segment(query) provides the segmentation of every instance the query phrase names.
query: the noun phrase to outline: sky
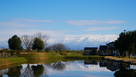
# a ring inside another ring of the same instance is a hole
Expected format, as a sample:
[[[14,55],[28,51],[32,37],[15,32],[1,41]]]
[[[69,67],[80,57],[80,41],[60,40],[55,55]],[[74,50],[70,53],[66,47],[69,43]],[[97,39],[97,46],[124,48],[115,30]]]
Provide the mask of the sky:
[[[125,31],[123,30],[131,31],[136,29],[136,0],[0,0],[0,42],[6,41],[14,35],[18,35],[19,37],[25,34],[31,35],[38,32],[50,34],[50,39],[55,39],[66,37],[76,37],[80,38],[82,36],[90,36],[88,35],[94,36],[97,38],[101,38],[104,36],[109,36],[114,38],[115,39],[110,38],[111,40],[115,40],[121,32]]]

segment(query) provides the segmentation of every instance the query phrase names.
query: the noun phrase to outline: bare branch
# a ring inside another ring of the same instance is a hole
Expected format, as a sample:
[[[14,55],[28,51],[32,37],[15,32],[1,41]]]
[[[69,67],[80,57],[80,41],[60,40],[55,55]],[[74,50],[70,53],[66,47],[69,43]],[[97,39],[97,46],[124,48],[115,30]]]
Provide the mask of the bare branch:
[[[60,43],[56,43],[52,45],[52,49],[56,51],[56,53],[59,52],[61,53],[62,50],[66,50],[66,46],[64,44]]]
[[[39,38],[43,41],[45,46],[47,46],[47,42],[49,38],[49,34],[46,33],[44,34],[40,32],[37,33],[33,35],[38,38]]]
[[[21,39],[23,43],[27,50],[31,50],[33,44],[34,38],[32,35],[24,35],[20,37],[22,38]]]

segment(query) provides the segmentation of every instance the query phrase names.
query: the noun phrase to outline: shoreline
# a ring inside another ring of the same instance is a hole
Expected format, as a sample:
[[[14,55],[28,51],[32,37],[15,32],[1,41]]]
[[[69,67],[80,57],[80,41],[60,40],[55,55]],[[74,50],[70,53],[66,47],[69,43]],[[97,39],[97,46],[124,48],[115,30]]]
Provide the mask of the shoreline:
[[[1,64],[0,67],[1,67],[5,66],[4,67],[16,64],[25,62],[28,63],[38,63],[38,62],[42,63],[48,61],[46,62],[51,61],[56,61],[56,62],[60,60],[66,59],[67,60],[109,60],[119,62],[134,64],[136,65],[136,59],[128,58],[120,58],[112,56],[105,56],[91,55],[83,56],[85,55],[62,55],[55,53],[49,54],[51,53],[22,53],[18,56],[20,57],[8,58],[4,59],[0,59]],[[54,56],[55,55],[57,56]]]
[[[103,59],[108,60],[120,62],[128,63],[132,64],[136,64],[136,59],[128,58],[120,58],[112,56],[105,56],[105,58]]]
[[[17,64],[21,64],[25,62],[28,62],[26,61],[28,60],[23,57],[13,57],[15,58],[10,58],[0,59],[1,65],[0,63],[0,68],[2,68],[10,66]]]

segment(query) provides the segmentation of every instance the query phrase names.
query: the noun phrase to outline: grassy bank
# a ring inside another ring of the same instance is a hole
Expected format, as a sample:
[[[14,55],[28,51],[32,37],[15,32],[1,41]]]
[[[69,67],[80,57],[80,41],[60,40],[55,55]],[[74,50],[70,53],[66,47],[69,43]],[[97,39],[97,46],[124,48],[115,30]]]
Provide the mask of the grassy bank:
[[[105,56],[106,61],[107,60],[111,60],[114,61],[123,62],[127,63],[136,64],[136,59],[132,58],[126,58],[128,57],[120,58],[112,56]]]
[[[43,63],[47,58],[47,54],[44,52],[45,53],[41,52],[43,53],[31,52],[27,53],[29,52],[21,52],[19,56],[19,57],[23,57],[27,59],[28,60],[27,63]]]
[[[26,62],[27,60],[24,58],[23,57],[6,58],[6,59],[0,59],[0,68],[3,68],[7,66],[9,66],[15,64],[23,63]],[[3,67],[3,66],[5,66]]]
[[[62,52],[61,54],[59,53],[54,52],[56,51],[52,51],[47,53],[43,52],[38,53],[36,52],[28,52],[30,53],[26,52],[21,52],[19,56],[21,57],[25,57],[28,61],[28,63],[43,63],[58,62],[63,60],[67,61],[65,60],[95,60],[99,61],[103,59],[105,57],[101,56],[90,56],[92,55],[85,56],[81,55],[83,54],[83,51],[72,51],[68,53],[66,52]]]
[[[57,54],[55,51],[51,51],[47,53],[43,51],[41,52],[31,51],[33,52],[20,52],[20,55],[18,57],[12,58],[0,59],[1,64],[0,65],[1,66],[5,66],[6,64],[6,66],[18,63],[25,62],[27,61],[27,63],[48,63],[55,62],[59,62],[63,60],[67,61],[78,60],[98,60],[96,61],[100,60],[99,61],[103,59],[105,57],[101,56],[94,56],[88,55],[90,56],[85,56],[81,55],[83,54],[83,51],[72,51],[68,52],[64,51],[61,53],[58,52]]]

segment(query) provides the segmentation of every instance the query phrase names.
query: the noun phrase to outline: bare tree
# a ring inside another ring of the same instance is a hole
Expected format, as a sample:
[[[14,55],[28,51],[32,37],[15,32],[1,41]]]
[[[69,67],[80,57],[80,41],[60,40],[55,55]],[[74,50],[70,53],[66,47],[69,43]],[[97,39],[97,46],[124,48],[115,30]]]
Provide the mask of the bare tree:
[[[34,36],[42,40],[43,41],[45,46],[47,46],[47,42],[49,38],[49,34],[46,33],[44,34],[40,32],[39,32],[35,34],[34,35]]]
[[[26,48],[28,51],[29,53],[32,48],[33,43],[34,39],[34,36],[30,35],[23,35],[22,37],[21,35],[21,39],[23,43],[23,44]]]
[[[45,52],[49,52],[51,50],[51,46],[46,46],[48,47],[45,47],[44,51],[45,49]]]
[[[64,44],[60,43],[56,43],[52,45],[52,49],[56,51],[56,53],[59,52],[61,53],[62,50],[66,50],[66,46]]]
[[[66,46],[65,50],[68,54],[69,53],[71,52],[70,48]]]

